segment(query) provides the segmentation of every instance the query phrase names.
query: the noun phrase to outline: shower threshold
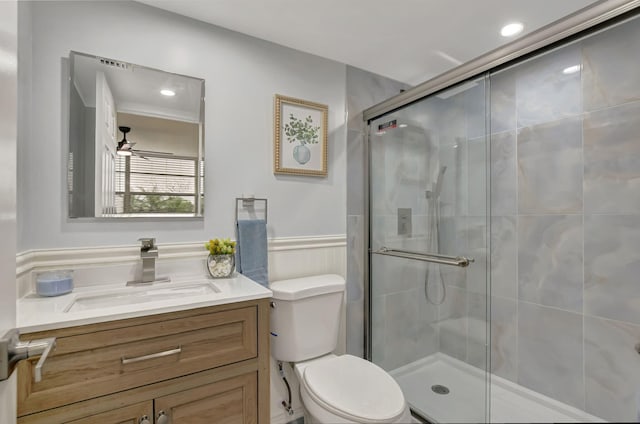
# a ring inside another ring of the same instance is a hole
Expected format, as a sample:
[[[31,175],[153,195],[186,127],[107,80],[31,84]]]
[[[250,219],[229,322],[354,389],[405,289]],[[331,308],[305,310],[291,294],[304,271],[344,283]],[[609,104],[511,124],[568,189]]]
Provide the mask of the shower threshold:
[[[485,422],[485,400],[486,376],[484,371],[442,353],[436,353],[390,372],[403,390],[405,397],[415,411],[431,422]],[[491,404],[490,408],[491,422],[607,422],[576,408],[555,400],[495,375],[491,375]]]

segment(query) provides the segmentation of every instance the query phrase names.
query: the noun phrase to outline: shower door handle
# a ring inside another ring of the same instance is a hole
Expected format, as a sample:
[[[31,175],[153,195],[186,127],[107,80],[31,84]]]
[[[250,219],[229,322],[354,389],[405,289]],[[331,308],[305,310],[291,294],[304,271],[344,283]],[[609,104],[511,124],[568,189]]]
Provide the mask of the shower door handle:
[[[376,254],[396,257],[440,264],[461,267],[468,267],[472,263],[476,261],[472,258],[468,258],[463,256],[449,256],[437,254],[426,253],[395,249],[383,247],[376,251],[372,251],[372,253]]]

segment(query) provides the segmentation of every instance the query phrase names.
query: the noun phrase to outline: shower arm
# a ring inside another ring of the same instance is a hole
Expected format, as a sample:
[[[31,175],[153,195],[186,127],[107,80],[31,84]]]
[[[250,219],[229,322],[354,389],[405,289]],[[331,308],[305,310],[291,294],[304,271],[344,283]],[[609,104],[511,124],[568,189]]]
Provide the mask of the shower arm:
[[[462,256],[449,256],[437,254],[426,253],[381,247],[379,250],[375,251],[371,250],[371,253],[376,254],[396,257],[440,264],[461,267],[468,267],[471,263],[475,262],[474,258],[469,258]]]

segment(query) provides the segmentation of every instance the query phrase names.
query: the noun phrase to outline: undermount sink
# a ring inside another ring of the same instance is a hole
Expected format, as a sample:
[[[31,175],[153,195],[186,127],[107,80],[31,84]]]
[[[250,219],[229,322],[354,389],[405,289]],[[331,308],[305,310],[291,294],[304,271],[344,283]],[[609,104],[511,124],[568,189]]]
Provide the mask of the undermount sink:
[[[221,291],[214,283],[207,281],[199,281],[201,282],[183,283],[160,283],[161,285],[142,288],[124,288],[100,294],[89,294],[77,296],[64,310],[65,313],[91,310],[118,306],[131,305],[197,296],[210,295],[216,293],[221,293]]]

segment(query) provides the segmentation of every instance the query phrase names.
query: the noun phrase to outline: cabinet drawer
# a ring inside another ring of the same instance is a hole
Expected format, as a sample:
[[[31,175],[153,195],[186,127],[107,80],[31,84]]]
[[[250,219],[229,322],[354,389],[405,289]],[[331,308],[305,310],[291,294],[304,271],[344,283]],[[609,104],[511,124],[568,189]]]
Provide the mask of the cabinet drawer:
[[[58,337],[56,350],[47,360],[43,369],[43,379],[38,384],[34,382],[34,369],[37,358],[19,364],[18,405],[18,416],[29,414],[80,401],[252,358],[257,357],[257,307],[250,306],[243,308],[171,319],[170,315],[149,317],[149,322],[101,331],[93,328],[90,333]],[[55,337],[55,330],[50,333]]]

